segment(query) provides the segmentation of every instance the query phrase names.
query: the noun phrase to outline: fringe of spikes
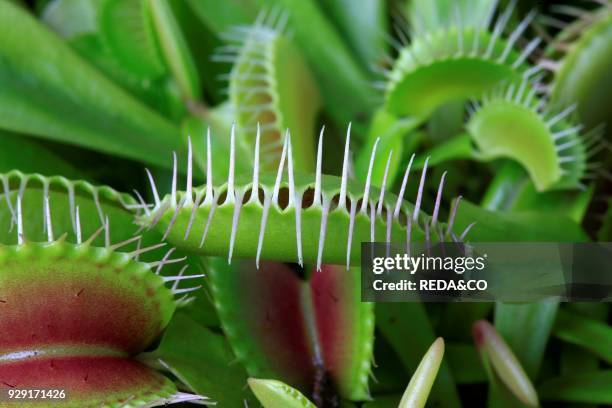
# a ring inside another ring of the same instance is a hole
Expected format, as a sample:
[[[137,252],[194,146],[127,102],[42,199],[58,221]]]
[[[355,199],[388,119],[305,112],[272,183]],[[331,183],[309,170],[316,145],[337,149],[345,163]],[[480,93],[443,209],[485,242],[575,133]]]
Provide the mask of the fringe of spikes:
[[[194,198],[192,157],[193,152],[190,138],[188,145],[187,176],[185,195],[179,200],[177,185],[178,174],[176,153],[173,153],[173,173],[170,200],[161,200],[152,174],[147,170],[154,200],[153,204],[147,204],[139,194],[140,206],[151,219],[148,228],[153,228],[168,210],[174,211],[163,237],[163,241],[167,238],[175,223],[181,209],[192,206],[191,216],[185,232],[184,239],[189,235],[198,208],[206,206],[210,209],[200,244],[203,248],[216,207],[226,205],[234,205],[231,231],[228,252],[228,262],[231,262],[239,218],[247,188],[237,188],[235,182],[235,126],[232,126],[230,140],[230,157],[226,189],[222,190],[225,183],[215,192],[212,176],[211,137],[209,128],[206,137],[207,153],[206,178],[205,188],[197,189]],[[386,213],[386,242],[390,241],[392,224],[406,217],[406,242],[410,246],[412,225],[418,225],[427,170],[427,160],[421,174],[414,210],[411,214],[402,204],[405,191],[414,157],[413,155],[405,171],[398,197],[391,209],[385,204],[386,182],[389,169],[390,156],[387,163],[378,201],[370,201],[371,183],[371,173],[376,154],[376,144],[372,150],[368,172],[361,200],[355,200],[355,205],[347,205],[347,198],[350,161],[350,139],[351,127],[349,123],[344,151],[339,197],[335,210],[343,210],[349,213],[349,220],[346,264],[349,268],[355,218],[358,212],[370,217],[371,233],[370,239],[375,242],[375,217],[383,218],[383,209]],[[295,225],[298,262],[303,267],[301,218],[303,191],[296,193],[291,140],[289,130],[285,133],[283,147],[274,185],[272,192],[260,183],[259,174],[259,158],[260,132],[258,128],[255,145],[253,176],[250,186],[251,195],[245,204],[253,202],[263,205],[257,249],[255,256],[257,266],[259,266],[270,206],[275,205],[280,208],[279,198],[285,163],[287,161],[288,185],[288,203],[285,208],[295,209]],[[322,161],[323,127],[318,141],[313,206],[321,208],[322,214],[319,233],[317,263],[317,269],[320,270],[323,260],[323,250],[326,238],[328,217],[334,198],[322,192]],[[439,238],[448,237],[456,241],[462,241],[475,223],[471,224],[458,236],[453,233],[452,229],[460,198],[455,200],[451,209],[446,229],[438,221],[439,212],[444,182],[446,175],[446,171],[440,179],[433,213],[430,221],[423,224],[426,242],[430,243],[430,230],[436,232]],[[264,192],[263,204],[257,193],[261,187]],[[219,202],[222,193],[226,193],[224,202]],[[363,202],[357,211],[357,201]]]
[[[77,245],[90,246],[104,231],[104,248],[110,252],[116,251],[132,243],[136,243],[136,250],[124,253],[132,260],[138,262],[141,255],[166,246],[165,242],[142,248],[142,235],[138,235],[118,243],[111,243],[110,234],[110,224],[108,216],[104,216],[97,194],[93,195],[96,206],[103,219],[102,226],[95,231],[88,239],[83,239],[80,217],[80,208],[75,203],[75,193],[74,188],[71,184],[67,184],[67,189],[69,200],[70,215],[72,222]],[[17,193],[16,202],[14,207],[9,198],[11,190],[6,176],[2,176],[3,193],[6,198],[11,214],[11,226],[17,225],[17,245],[24,245],[27,241],[24,231],[24,224],[22,206],[23,197],[27,184],[27,177],[22,176],[20,186]],[[172,283],[170,289],[174,295],[182,295],[175,301],[179,304],[184,304],[192,301],[194,297],[189,297],[189,293],[200,289],[202,285],[186,288],[179,288],[179,283],[185,280],[201,278],[206,275],[200,274],[185,275],[185,273],[189,265],[185,265],[176,276],[161,276],[164,282]],[[66,240],[67,232],[56,239],[53,227],[50,201],[49,196],[49,183],[45,182],[43,186],[43,231],[47,234],[47,243],[62,242]],[[170,259],[176,248],[170,248],[160,261],[144,262],[156,275],[160,275],[164,266],[186,261],[186,257]],[[126,205],[123,201],[121,205]]]

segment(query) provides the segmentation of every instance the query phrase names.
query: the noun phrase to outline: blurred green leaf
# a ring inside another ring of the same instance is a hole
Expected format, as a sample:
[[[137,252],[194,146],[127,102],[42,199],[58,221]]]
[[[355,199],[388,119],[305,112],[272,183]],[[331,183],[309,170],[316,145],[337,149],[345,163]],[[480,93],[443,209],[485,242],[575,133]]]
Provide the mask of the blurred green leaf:
[[[558,300],[552,299],[536,303],[526,304],[519,304],[497,303],[495,309],[495,326],[513,351],[529,376],[534,381],[537,377],[555,318],[558,307]]]
[[[290,17],[288,27],[294,34],[296,41],[301,48],[319,82],[324,101],[324,105],[339,127],[345,128],[348,122],[352,122],[357,134],[363,132],[365,125],[365,120],[376,104],[376,96],[373,88],[369,85],[366,73],[357,62],[333,25],[322,12],[315,0],[271,0],[269,4],[278,6],[283,11],[288,12]]]
[[[180,92],[171,78],[164,77],[154,80],[143,80],[125,68],[109,50],[104,45],[98,35],[88,34],[73,38],[68,43],[78,54],[101,71],[105,75],[142,102],[168,118],[175,119],[182,117],[186,110],[181,98]]]
[[[187,2],[194,12],[200,19],[211,30],[218,35],[225,33],[230,28],[234,26],[252,24],[260,12],[265,10],[265,1],[261,0],[224,0],[223,4],[220,8],[218,0],[187,0]]]
[[[26,12],[8,2],[0,2],[0,105],[0,127],[82,146],[96,150],[163,166],[168,166],[169,151],[181,149],[179,133],[176,127],[129,95],[102,75],[77,55],[54,34],[49,31]]]
[[[148,6],[152,16],[154,26],[164,59],[169,68],[182,91],[185,97],[192,101],[198,100],[201,96],[201,85],[200,80],[196,66],[186,41],[176,18],[170,5],[164,0],[143,0],[148,2]]]
[[[493,0],[439,0],[435,1],[427,0],[412,0],[407,3],[407,12],[410,25],[417,33],[423,33],[440,29],[446,28],[450,25],[457,25],[463,27],[480,26],[491,17],[496,7],[497,1]]]
[[[222,75],[227,74],[231,68],[231,64],[215,62],[211,61],[213,56],[223,44],[219,36],[204,21],[200,19],[196,11],[191,5],[189,1],[183,0],[169,0],[169,3],[176,18],[186,41],[195,64],[201,81],[206,101],[211,105],[215,105],[223,102],[227,97],[227,83],[218,79]],[[215,9],[225,10],[229,2],[225,1],[222,7],[215,7]],[[207,0],[195,2],[198,4],[205,3]]]
[[[24,136],[0,130],[0,172],[8,172],[16,169],[28,173],[40,173],[48,176],[57,175],[61,175],[71,178],[78,178],[83,177],[82,173],[60,157],[37,143]]]
[[[595,371],[563,376],[551,379],[544,382],[539,386],[538,391],[542,400],[546,401],[571,402],[601,404],[612,404],[612,370],[601,370]]]
[[[242,366],[233,363],[235,359],[223,336],[218,335],[199,325],[181,313],[177,313],[169,324],[159,347],[153,354],[163,361],[170,371],[197,393],[210,398],[221,406],[234,407],[243,406],[245,400],[250,400],[249,395],[244,391],[247,379],[246,372]]]
[[[485,208],[492,210],[504,210],[512,212],[533,211],[538,211],[557,214],[566,216],[579,223],[583,220],[594,192],[593,184],[584,190],[574,191],[560,191],[538,192],[527,174],[517,162],[507,161],[496,173],[485,194],[482,204]]]
[[[612,364],[612,327],[603,322],[592,319],[562,310],[560,310],[557,316],[553,330],[553,335],[565,341],[582,347],[592,352],[600,357],[610,364]]]
[[[422,358],[409,383],[400,401],[399,408],[423,408],[427,401],[433,384],[436,378],[444,353],[444,342],[442,338],[437,338]]]
[[[417,367],[422,357],[435,339],[434,331],[422,303],[378,303],[375,309],[377,326],[400,358],[407,372],[411,374]],[[443,361],[439,371],[437,379],[433,386],[430,398],[431,404],[447,407],[459,407],[460,403],[458,394],[448,364]]]
[[[331,14],[339,29],[364,66],[372,66],[382,59],[383,54],[387,52],[389,45],[383,34],[389,31],[389,23],[387,17],[387,5],[385,0],[362,0],[357,8],[353,0],[325,0],[320,2],[322,9]]]
[[[454,137],[433,147],[417,157],[414,164],[416,170],[423,168],[426,159],[429,158],[428,163],[429,166],[435,166],[450,160],[476,159],[476,155],[472,143],[470,136],[467,133]]]
[[[105,45],[111,50],[123,67],[139,77],[151,79],[159,77],[165,73],[165,66],[159,50],[149,10],[145,0],[103,0],[98,17],[100,33]]]
[[[487,381],[486,374],[480,363],[478,354],[473,344],[457,343],[447,343],[446,348],[445,357],[450,367],[454,378],[457,384],[467,384],[482,383]]]
[[[48,3],[41,14],[41,20],[64,38],[71,38],[80,35],[97,31],[97,13],[101,0],[88,0],[84,1],[66,0],[53,0]]]
[[[551,214],[542,213],[534,211],[517,213],[507,213],[499,211],[489,211],[462,199],[457,212],[454,230],[460,232],[473,222],[477,222],[469,232],[467,239],[473,242],[535,242],[539,241],[566,242],[588,242],[589,238],[579,225],[567,217]]]

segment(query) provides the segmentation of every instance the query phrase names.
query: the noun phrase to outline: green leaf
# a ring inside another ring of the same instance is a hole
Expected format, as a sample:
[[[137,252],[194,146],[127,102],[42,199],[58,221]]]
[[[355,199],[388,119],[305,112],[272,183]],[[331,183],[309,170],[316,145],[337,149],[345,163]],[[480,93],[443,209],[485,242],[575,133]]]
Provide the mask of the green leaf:
[[[244,391],[247,378],[244,368],[237,364],[232,364],[235,359],[227,343],[223,337],[199,325],[182,313],[177,313],[170,323],[158,349],[154,352],[154,356],[162,360],[173,374],[197,393],[209,397],[221,406],[233,407],[243,406],[245,399],[250,399]]]
[[[103,225],[104,217],[108,216],[110,225],[110,238],[112,242],[119,242],[133,237],[137,229],[133,222],[134,214],[125,208],[125,204],[135,204],[131,197],[104,186],[98,187],[84,181],[72,181],[60,176],[45,177],[37,174],[25,174],[18,171],[0,174],[0,244],[14,244],[17,240],[17,232],[11,219],[16,212],[18,191],[23,187],[22,202],[22,211],[24,222],[24,234],[26,239],[36,242],[47,242],[47,234],[44,228],[44,188],[48,184],[49,194],[49,204],[53,231],[56,238],[67,232],[69,241],[75,242],[74,213],[79,206],[80,221],[82,236],[85,240]],[[94,245],[105,243],[101,236],[94,241]],[[152,243],[142,243],[146,246]]]
[[[79,178],[83,176],[82,173],[60,157],[27,137],[0,130],[0,172],[8,172],[15,169],[28,173],[40,173],[48,176],[61,174],[67,177],[74,178]]]
[[[230,28],[234,26],[251,24],[262,9],[265,3],[264,0],[224,0],[222,7],[217,0],[187,0],[187,2],[201,21],[211,30],[218,35],[225,33]]]
[[[548,380],[541,384],[538,390],[541,399],[546,401],[569,402],[600,404],[612,404],[612,374],[612,370],[600,370],[598,371],[588,372],[558,377]]]
[[[339,127],[345,127],[348,122],[354,121],[353,125],[358,132],[363,127],[364,123],[357,120],[371,111],[376,101],[374,90],[368,83],[368,79],[365,72],[355,59],[335,28],[322,12],[315,0],[272,0],[270,4],[279,6],[290,15],[289,25],[294,33],[295,40],[302,50],[319,82],[325,105]]]
[[[444,353],[444,342],[442,338],[438,338],[430,347],[427,352],[423,357],[411,379],[400,401],[399,408],[423,408],[426,403],[433,384],[441,364]]]
[[[201,84],[196,66],[180,27],[170,5],[164,0],[143,0],[147,1],[152,17],[154,26],[161,49],[165,61],[186,98],[193,101],[198,100],[201,96]]]
[[[604,322],[599,321],[586,317],[560,310],[557,317],[553,330],[553,335],[569,343],[580,346],[592,352],[600,357],[610,364],[612,364],[612,328]]]
[[[219,81],[219,77],[227,73],[231,68],[231,64],[227,63],[215,63],[211,62],[211,56],[216,54],[223,43],[221,39],[214,30],[207,25],[199,16],[188,0],[170,0],[169,3],[184,36],[196,66],[202,85],[206,99],[212,106],[222,103],[227,99],[226,88],[227,84],[223,81]],[[212,9],[224,10],[228,7],[229,1],[225,1],[222,7],[215,7]],[[197,4],[207,3],[207,0],[202,1],[196,0]],[[214,14],[212,11],[208,14]]]
[[[408,19],[411,26],[415,29],[417,33],[423,33],[450,26],[473,27],[480,26],[495,10],[497,2],[493,0],[440,0],[436,1],[424,0],[414,0],[407,3]]]
[[[519,164],[508,160],[496,173],[486,192],[481,205],[489,210],[505,210],[511,212],[538,211],[566,216],[578,223],[582,222],[594,193],[594,185],[580,191],[553,191],[541,193],[537,191],[533,183]]]
[[[577,223],[566,217],[532,211],[528,212],[512,213],[486,210],[462,199],[459,205],[455,222],[456,230],[460,231],[473,222],[477,222],[469,232],[467,239],[473,242],[535,242],[539,241],[564,242],[588,242],[589,238]]]
[[[457,343],[447,343],[446,348],[445,357],[451,369],[454,378],[458,384],[469,384],[482,383],[487,381],[487,376],[480,363],[478,354],[473,344]]]
[[[104,0],[98,16],[100,34],[105,44],[117,58],[123,67],[139,77],[151,79],[159,77],[165,73],[165,66],[157,44],[149,10],[145,0]]]
[[[417,367],[423,355],[435,339],[435,334],[423,305],[419,303],[378,303],[375,309],[377,327],[396,352],[408,373],[412,373]],[[430,398],[432,404],[448,407],[459,407],[460,403],[458,394],[448,365],[444,361],[440,368],[437,381],[433,384],[433,390]]]
[[[495,310],[495,327],[504,338],[519,360],[531,379],[536,379],[556,315],[558,304],[558,300],[552,299],[545,301],[529,304],[515,304],[497,303]]]
[[[490,380],[494,397],[490,399],[490,406],[498,404],[504,388],[522,403],[530,407],[535,407],[539,406],[537,394],[529,378],[518,360],[511,349],[502,337],[488,321],[482,320],[475,323],[473,327],[474,341],[480,353],[484,365]],[[498,386],[497,379],[502,383],[503,387]],[[502,402],[501,406],[506,405]]]
[[[612,68],[612,42],[608,40],[612,37],[612,13],[603,6],[598,14],[588,14],[590,21],[586,28],[580,31],[574,26],[568,25],[567,29],[560,34],[560,38],[571,31],[579,31],[580,35],[578,39],[572,42],[568,50],[558,62],[558,69],[554,76],[554,81],[552,85],[551,102],[558,104],[577,103],[577,109],[588,128],[593,128],[603,123],[607,123],[607,135],[609,141],[610,133],[610,97],[612,90],[612,78],[609,73]]]
[[[41,14],[42,21],[64,38],[72,38],[83,34],[95,32],[97,29],[97,24],[96,17],[101,0],[76,1],[74,0],[53,0],[48,3]]]
[[[382,34],[388,32],[389,28],[389,24],[387,20],[387,5],[385,0],[363,0],[359,3],[359,7],[355,7],[353,0],[332,0],[321,2],[322,6],[327,12],[331,14],[337,25],[351,47],[353,51],[357,54],[362,64],[368,66],[381,60],[382,55],[387,51],[389,45]]]
[[[129,95],[102,75],[77,55],[54,34],[44,27],[25,11],[7,2],[0,2],[0,107],[0,127],[77,145],[162,166],[168,166],[168,154],[173,150],[181,150],[181,146],[178,129],[170,123]]]
[[[144,80],[126,69],[117,58],[103,43],[98,35],[88,34],[74,38],[68,42],[78,54],[96,67],[106,76],[142,102],[171,119],[183,117],[186,110],[180,95],[180,92],[171,78],[164,77],[154,80]]]
[[[250,378],[248,381],[250,387],[264,408],[316,408],[312,402],[297,390],[280,381]]]
[[[429,158],[428,165],[433,166],[452,160],[471,159],[475,159],[476,157],[470,136],[466,134],[463,134],[458,136],[454,137],[431,148],[415,159],[414,168],[419,169],[423,168],[426,158]]]
[[[376,396],[374,400],[370,402],[366,402],[363,406],[363,408],[397,408],[402,396],[401,394],[393,395]]]

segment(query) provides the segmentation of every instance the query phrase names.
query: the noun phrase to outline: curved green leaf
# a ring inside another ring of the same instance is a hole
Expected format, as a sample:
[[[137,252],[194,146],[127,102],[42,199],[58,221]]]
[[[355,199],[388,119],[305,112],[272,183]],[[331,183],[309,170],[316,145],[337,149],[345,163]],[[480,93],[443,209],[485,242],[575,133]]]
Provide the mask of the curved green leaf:
[[[601,370],[558,377],[548,380],[541,384],[538,389],[541,399],[546,401],[569,402],[600,404],[608,405],[612,403],[612,374],[612,370]]]
[[[21,132],[78,145],[88,148],[163,166],[167,165],[168,152],[181,149],[180,135],[177,128],[160,116],[136,100],[102,75],[76,54],[53,33],[49,31],[25,11],[8,2],[0,2],[0,107],[0,128]]]
[[[180,27],[176,18],[168,2],[163,0],[143,0],[147,1],[152,17],[154,26],[163,56],[174,77],[186,98],[190,100],[194,101],[200,98],[202,94],[200,80],[196,66]]]
[[[98,19],[100,30],[100,34],[105,44],[113,53],[124,68],[143,78],[155,78],[165,74],[165,67],[159,51],[146,1],[142,0],[104,0],[99,12]]]

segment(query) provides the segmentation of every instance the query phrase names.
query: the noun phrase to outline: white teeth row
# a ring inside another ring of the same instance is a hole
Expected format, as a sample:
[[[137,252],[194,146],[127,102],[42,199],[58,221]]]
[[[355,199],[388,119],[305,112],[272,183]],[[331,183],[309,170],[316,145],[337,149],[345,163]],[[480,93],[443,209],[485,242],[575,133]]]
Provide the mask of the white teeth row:
[[[463,23],[458,9],[456,9],[456,18],[455,25],[449,26],[457,28],[457,41],[459,53],[463,55],[467,54],[475,56],[482,52],[482,56],[487,59],[492,59],[496,44],[506,28],[518,0],[512,0],[503,13],[501,13],[492,28],[492,35],[485,49],[481,49],[479,32],[489,29],[497,5],[493,4],[487,17],[479,26],[474,29],[474,38],[470,50],[463,32]],[[388,37],[390,44],[394,47],[398,54],[407,53],[416,64],[426,64],[436,59],[433,55],[425,59],[430,61],[420,61],[410,49],[409,37],[416,37],[430,43],[428,48],[433,48],[431,34],[427,33],[420,35],[411,34],[402,28],[401,25],[393,25],[400,39],[400,42]],[[506,45],[495,61],[500,64],[504,64],[511,53],[514,46],[521,36],[529,26],[536,16],[536,10],[529,12],[509,35]],[[541,42],[541,37],[536,37],[525,46],[518,57],[512,64],[512,69],[517,69],[535,50]],[[397,72],[378,68],[374,69],[389,81],[396,82],[401,74]],[[386,83],[375,84],[376,88],[387,88]],[[390,55],[385,57],[393,64],[393,59]],[[448,29],[447,32],[450,37],[452,31]]]
[[[87,240],[83,242],[80,212],[80,208],[76,203],[74,186],[70,185],[67,189],[71,217],[77,244],[90,244],[104,231],[105,248],[114,251],[137,241],[137,249],[126,254],[138,262],[140,255],[167,245],[162,243],[143,248],[140,247],[142,236],[135,236],[119,243],[111,244],[110,237],[110,224],[108,216],[104,215],[99,199],[97,189],[92,192],[97,211],[102,220],[102,226],[91,235]],[[23,245],[26,240],[24,229],[23,204],[23,197],[27,183],[27,178],[23,178],[18,190],[15,206],[10,201],[10,188],[7,175],[1,176],[3,191],[10,212],[12,216],[11,223],[17,225],[17,245]],[[45,180],[43,186],[43,230],[47,236],[48,243],[55,242],[55,237],[52,220],[52,214],[49,195],[49,182]],[[155,273],[159,275],[162,269],[166,265],[185,261],[185,258],[168,259],[176,248],[172,248],[166,254],[162,260],[148,264],[150,268],[156,268]],[[174,281],[177,286],[179,280],[189,279],[202,276],[198,275],[182,276],[187,266],[186,265],[179,276],[164,277],[164,281]],[[173,294],[186,293],[200,288],[201,286],[185,289],[177,289],[173,287]]]
[[[572,115],[577,109],[577,104],[570,105],[561,111],[555,112],[551,115],[549,111],[543,109],[547,101],[544,96],[537,105],[533,105],[534,98],[538,90],[537,86],[542,76],[539,75],[530,79],[526,71],[516,93],[514,84],[506,88],[504,99],[520,104],[525,107],[532,109],[542,115],[545,119],[545,124],[551,133],[552,139],[556,146],[556,150],[559,154],[559,161],[563,175],[567,174],[568,170],[564,168],[565,164],[574,162],[584,159],[575,156],[563,155],[566,150],[580,143],[584,145],[585,159],[588,160],[605,148],[607,144],[602,140],[603,132],[603,127],[598,127],[593,129],[586,133],[580,134],[584,129],[584,125],[579,124],[563,130],[555,131],[552,128],[561,121],[566,119]],[[483,100],[486,104],[490,99],[502,97],[499,93],[501,87],[489,95],[485,95]],[[480,106],[478,102],[473,102],[469,108],[472,115]],[[563,141],[562,139],[576,134],[577,138],[567,141]],[[531,83],[531,90],[525,96],[525,90],[528,83]],[[537,67],[533,67],[531,71],[530,75],[537,71]]]
[[[141,208],[152,218],[149,228],[154,227],[169,209],[173,213],[163,236],[164,240],[169,236],[182,209],[191,207],[190,217],[183,238],[187,239],[194,223],[197,208],[204,207],[210,208],[200,243],[200,247],[204,246],[208,231],[217,206],[234,205],[228,252],[228,263],[231,263],[236,236],[246,187],[235,188],[235,126],[232,126],[230,138],[230,157],[225,201],[218,204],[212,178],[211,135],[209,129],[206,135],[207,156],[205,193],[197,192],[194,201],[192,181],[193,157],[191,139],[188,144],[187,183],[186,193],[178,202],[177,180],[178,174],[177,163],[174,159],[172,186],[170,202],[160,201],[153,177],[146,171],[154,194],[155,205],[152,211],[148,205],[143,203]],[[303,266],[301,213],[302,207],[303,191],[296,191],[291,138],[289,131],[285,134],[281,156],[272,191],[259,184],[260,145],[261,129],[256,133],[254,164],[252,182],[250,186],[251,194],[249,202],[259,202],[258,189],[262,188],[264,195],[261,220],[255,257],[258,267],[261,256],[269,212],[272,205],[279,206],[279,194],[287,161],[288,186],[289,194],[288,207],[295,209],[295,221],[297,262]],[[363,194],[363,200],[359,212],[370,216],[371,228],[371,240],[375,240],[375,219],[383,215],[383,210],[388,210],[386,237],[390,240],[392,223],[397,221],[402,213],[402,207],[409,174],[414,160],[412,156],[404,174],[399,195],[392,209],[387,207],[384,199],[392,151],[387,160],[383,181],[377,203],[369,200],[371,188],[371,176],[378,140],[373,147]],[[313,205],[322,209],[317,258],[317,269],[321,268],[327,229],[327,222],[333,198],[322,193],[322,152],[323,128],[318,142]],[[338,209],[347,209],[351,127],[350,123],[347,132],[340,186]],[[418,222],[424,191],[428,162],[427,158],[422,171],[414,211],[406,217],[411,218],[408,229]],[[347,248],[347,268],[349,268],[355,218],[358,210],[356,204],[350,206]],[[436,228],[440,208],[444,181],[446,177],[446,171],[441,178],[437,193],[431,226]],[[458,199],[451,211],[447,230],[442,236],[458,238],[451,232],[457,207]]]

